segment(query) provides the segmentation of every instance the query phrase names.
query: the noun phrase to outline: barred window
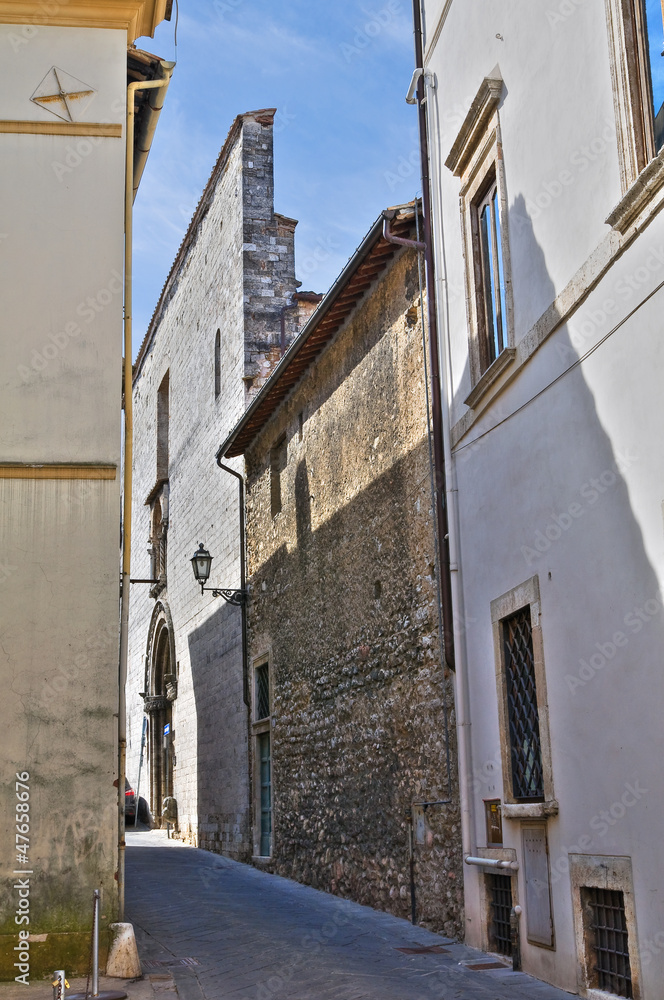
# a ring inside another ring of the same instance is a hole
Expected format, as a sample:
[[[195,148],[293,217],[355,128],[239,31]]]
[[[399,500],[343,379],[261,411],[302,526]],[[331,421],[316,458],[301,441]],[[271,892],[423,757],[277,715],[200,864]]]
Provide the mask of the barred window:
[[[489,909],[490,917],[489,932],[490,950],[506,956],[512,956],[511,926],[510,920],[512,905],[512,888],[511,877],[501,874],[491,873],[486,876],[489,901]]]
[[[543,773],[530,609],[524,608],[502,621],[503,638],[513,795],[519,801],[540,801],[544,799]]]
[[[256,686],[256,699],[255,703],[256,707],[256,721],[267,718],[270,714],[269,664],[265,663],[257,667],[255,672]]]
[[[633,998],[627,926],[623,891],[594,887],[581,887],[581,899],[588,950],[594,954],[589,963],[590,985],[623,998]]]

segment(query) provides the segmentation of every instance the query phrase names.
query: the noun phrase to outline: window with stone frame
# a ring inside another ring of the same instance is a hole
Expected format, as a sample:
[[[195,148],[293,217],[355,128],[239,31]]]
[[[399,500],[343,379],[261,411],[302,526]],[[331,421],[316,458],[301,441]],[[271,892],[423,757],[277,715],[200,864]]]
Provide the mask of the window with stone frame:
[[[145,501],[146,506],[150,506],[150,521],[149,550],[151,565],[151,577],[153,584],[149,594],[155,599],[167,586],[167,537],[169,521],[169,431],[170,409],[170,378],[167,370],[161,381],[157,392],[156,407],[156,481]]]
[[[623,891],[592,886],[583,886],[580,890],[582,911],[586,936],[586,949],[590,956],[591,985],[610,994],[626,998],[633,998],[629,945],[629,938]]]
[[[460,214],[465,265],[466,299],[468,304],[470,392],[464,402],[473,407],[515,357],[509,246],[507,227],[508,206],[500,125],[499,108],[503,92],[502,79],[485,78],[446,160],[446,165],[460,180]]]
[[[169,463],[169,429],[170,407],[170,379],[168,370],[160,383],[157,395],[157,414],[156,427],[157,431],[156,454],[156,463],[157,467],[156,474],[157,481],[168,479]]]
[[[632,862],[630,856],[588,855],[569,853],[568,858],[575,940],[578,963],[577,969],[579,993],[595,1000],[606,1000],[613,996],[643,1000],[643,986]]]
[[[618,145],[623,193],[629,188],[639,174],[664,146],[664,27],[661,0],[606,0],[607,18]]]
[[[477,302],[477,341],[480,373],[483,374],[507,347],[507,312],[505,278],[498,186],[494,167],[487,176],[484,188],[480,189],[471,206],[470,219],[472,228],[475,278],[474,283]]]
[[[542,758],[531,621],[530,608],[526,607],[505,618],[501,623],[503,638],[505,680],[507,699],[511,769],[512,792],[516,801],[542,801],[544,797]]]
[[[507,820],[527,817],[531,819],[545,818],[557,814],[558,804],[554,797],[548,717],[547,691],[541,620],[541,606],[538,579],[537,575],[490,603],[494,641],[503,780],[502,818]]]
[[[214,373],[215,399],[219,398],[221,391],[221,334],[220,329],[217,329],[215,337],[214,354]]]

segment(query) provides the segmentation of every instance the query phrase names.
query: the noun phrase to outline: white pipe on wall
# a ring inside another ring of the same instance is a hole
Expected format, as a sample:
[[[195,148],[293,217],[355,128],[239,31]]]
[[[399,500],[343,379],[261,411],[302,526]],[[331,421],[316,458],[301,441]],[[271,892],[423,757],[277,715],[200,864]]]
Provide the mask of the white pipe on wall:
[[[450,424],[450,407],[453,396],[452,370],[447,303],[447,286],[443,218],[439,184],[441,165],[438,155],[438,134],[435,127],[435,114],[437,110],[436,77],[429,69],[423,73],[427,97],[426,105],[429,143],[432,212],[436,237],[434,244],[436,287],[441,356],[440,361],[443,376],[441,380],[443,433],[446,475],[446,500],[447,504],[452,597],[455,623],[461,623],[455,629],[456,670],[455,677],[455,689],[462,849],[464,857],[473,855],[475,821],[472,794],[473,767],[472,763],[471,722],[463,593],[459,535],[458,491],[455,458],[451,447]]]

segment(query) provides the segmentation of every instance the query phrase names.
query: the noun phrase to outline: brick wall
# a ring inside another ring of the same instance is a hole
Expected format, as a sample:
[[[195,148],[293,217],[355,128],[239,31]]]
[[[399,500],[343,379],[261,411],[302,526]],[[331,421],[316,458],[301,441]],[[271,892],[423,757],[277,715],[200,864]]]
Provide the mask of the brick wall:
[[[171,703],[175,763],[173,793],[177,801],[180,835],[200,846],[241,858],[250,855],[246,707],[243,701],[241,610],[201,592],[195,583],[189,561],[200,540],[213,555],[210,585],[240,587],[238,481],[215,464],[216,449],[242,413],[258,369],[280,343],[280,309],[295,291],[292,219],[286,227],[273,211],[272,111],[244,114],[236,120],[166,284],[137,364],[134,392],[134,451],[132,577],[150,577],[148,546],[150,508],[144,504],[157,478],[157,391],[168,371],[170,400],[168,489],[167,580],[157,599],[169,611],[173,622],[177,695]],[[144,702],[138,692],[156,693],[146,649],[156,602],[147,584],[134,584],[131,596],[129,652],[127,774],[136,786]],[[215,338],[219,329],[221,366],[215,387]],[[145,797],[150,766],[144,763],[140,786]],[[229,463],[241,472],[242,460]]]
[[[407,810],[412,802],[448,797],[443,702],[450,708],[449,730],[454,741],[453,691],[450,677],[443,678],[438,645],[438,619],[417,264],[413,251],[404,251],[368,293],[331,344],[280,407],[247,452],[247,540],[250,581],[249,630],[251,660],[269,656],[272,685],[271,739],[272,743],[273,847],[271,860],[257,862],[276,872],[405,917],[410,915]],[[416,846],[416,887],[420,923],[456,936],[462,934],[462,877],[455,746],[451,744],[452,805],[429,808],[417,826],[422,842]],[[269,451],[285,433],[287,460],[281,474],[282,511],[272,516]],[[254,761],[254,852],[259,851],[258,768]],[[249,740],[253,754],[257,734]]]

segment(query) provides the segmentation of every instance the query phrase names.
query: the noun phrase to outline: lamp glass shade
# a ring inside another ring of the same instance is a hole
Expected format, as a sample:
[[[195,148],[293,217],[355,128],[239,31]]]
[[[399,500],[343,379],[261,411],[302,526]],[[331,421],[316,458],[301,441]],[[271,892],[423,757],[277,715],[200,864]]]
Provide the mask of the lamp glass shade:
[[[199,543],[199,547],[192,558],[191,561],[195,578],[201,585],[205,584],[210,576],[210,572],[212,557],[209,552],[205,549],[202,543]]]

